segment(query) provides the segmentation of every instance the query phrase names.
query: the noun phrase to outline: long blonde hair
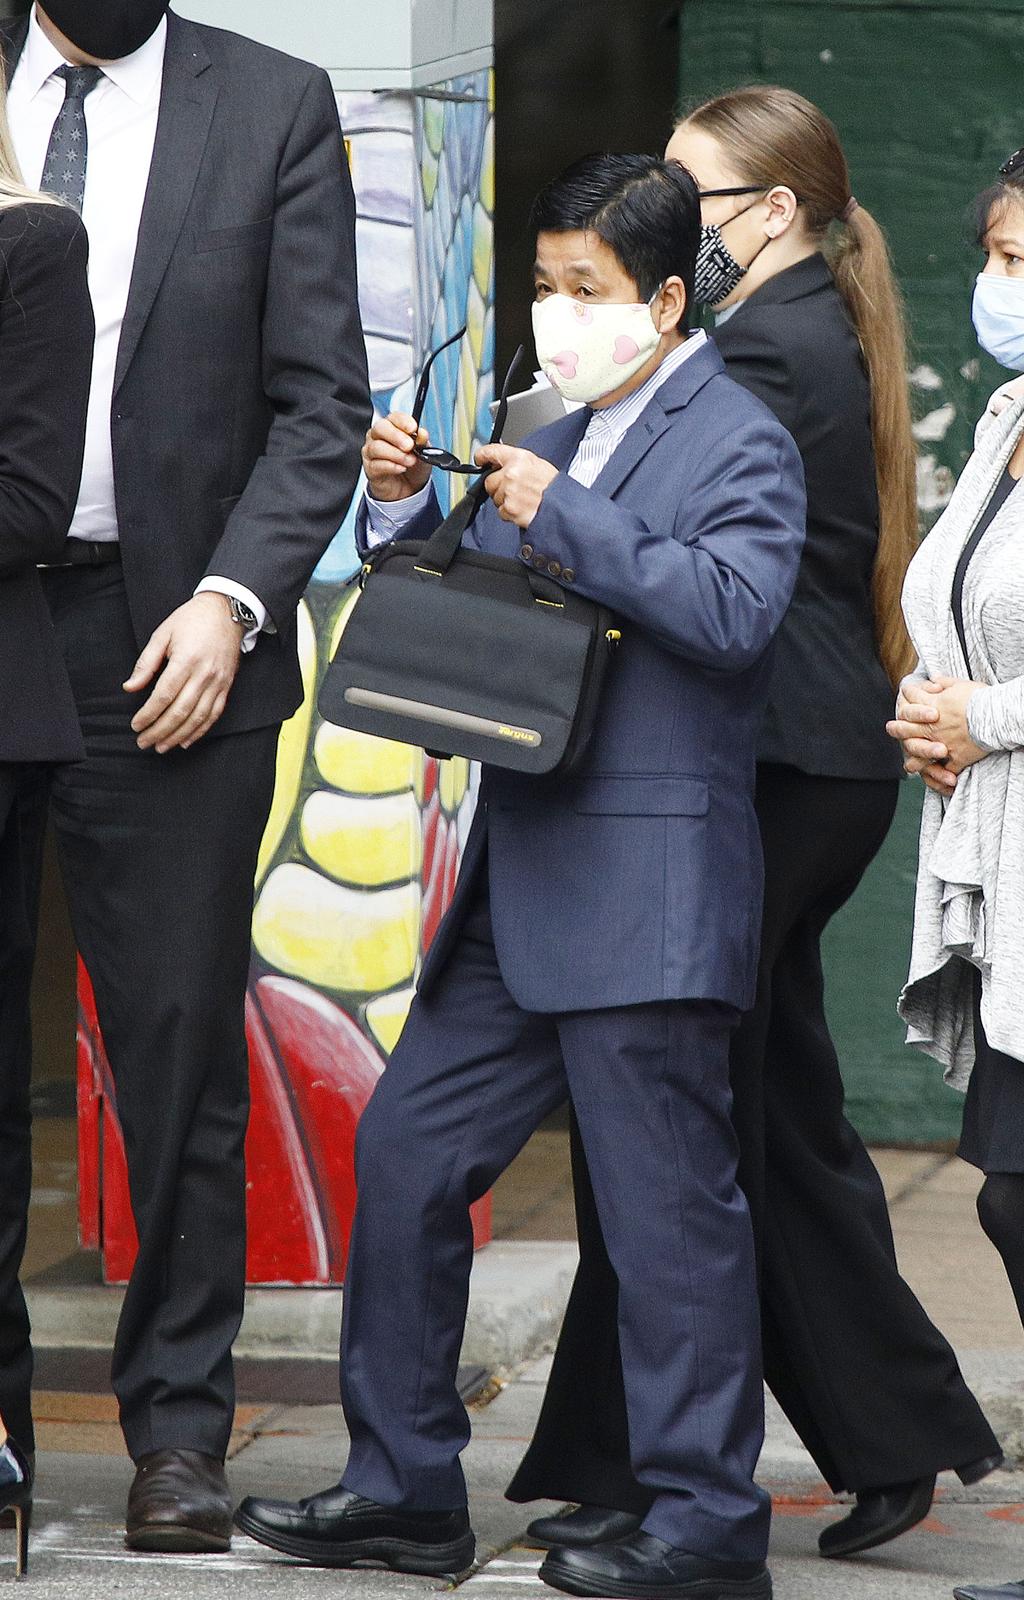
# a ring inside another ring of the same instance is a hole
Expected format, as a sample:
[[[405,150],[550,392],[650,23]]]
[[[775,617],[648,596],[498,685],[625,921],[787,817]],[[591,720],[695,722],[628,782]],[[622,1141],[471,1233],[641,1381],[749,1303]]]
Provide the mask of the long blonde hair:
[[[907,376],[905,316],[885,237],[879,225],[862,205],[852,209],[849,171],[835,127],[820,109],[796,93],[781,87],[753,85],[732,91],[696,107],[682,121],[710,135],[722,149],[732,170],[745,182],[768,188],[784,184],[798,196],[809,236],[824,249],[859,340],[868,373],[871,398],[871,421],[879,504],[879,536],[872,581],[876,638],[879,655],[894,685],[913,666],[914,654],[904,626],[900,601],[905,572],[917,545],[916,462]]]
[[[24,183],[11,135],[7,114],[7,93],[2,54],[0,52],[0,210],[30,202],[49,204],[62,204],[57,197],[32,189]]]

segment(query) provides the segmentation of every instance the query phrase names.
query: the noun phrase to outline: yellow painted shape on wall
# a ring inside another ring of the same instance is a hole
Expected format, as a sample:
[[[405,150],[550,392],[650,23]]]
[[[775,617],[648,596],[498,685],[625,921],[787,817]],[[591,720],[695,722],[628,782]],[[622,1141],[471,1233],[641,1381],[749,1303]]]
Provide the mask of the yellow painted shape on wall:
[[[493,258],[493,225],[490,217],[482,205],[478,203],[474,209],[472,244],[472,254],[474,283],[481,296],[486,298],[489,293]]]
[[[420,812],[411,789],[404,794],[366,799],[318,791],[310,796],[302,809],[301,839],[308,856],[335,879],[367,888],[402,882],[420,874],[422,863],[422,825]]]
[[[354,794],[385,794],[410,789],[422,782],[423,755],[422,750],[324,722],[317,732],[314,743],[314,755],[317,766],[324,780],[334,788]]]
[[[487,211],[493,215],[495,204],[495,162],[494,135],[495,125],[492,117],[488,122],[485,132],[481,175],[480,198]]]
[[[304,690],[302,704],[293,716],[283,724],[278,746],[275,794],[258,857],[256,884],[261,882],[281,843],[298,801],[313,712],[313,695],[316,672],[316,637],[308,606],[302,601],[298,610],[298,650]]]
[[[385,1053],[390,1055],[398,1041],[405,1024],[415,991],[411,986],[388,994],[380,996],[368,1002],[364,1010],[365,1021],[372,1034]]]
[[[468,287],[466,316],[467,332],[467,341],[470,347],[471,368],[475,379],[482,364],[484,333],[486,324],[486,304],[475,282],[471,281]]]
[[[439,763],[439,789],[441,805],[449,816],[457,811],[467,791],[469,779],[469,762],[464,758],[456,756],[450,760]]]
[[[262,958],[278,970],[315,986],[345,993],[374,993],[410,983],[414,972],[419,947],[421,894],[418,882],[369,894],[342,886],[297,863],[285,863],[270,873],[257,902],[253,924],[253,944]]]
[[[423,120],[423,127],[426,144],[434,156],[439,156],[443,147],[444,137],[445,106],[443,101],[435,100],[426,97],[421,101]]]
[[[337,614],[331,631],[328,655],[328,660],[333,659],[353,608],[362,592],[359,588],[355,587],[346,594]]]

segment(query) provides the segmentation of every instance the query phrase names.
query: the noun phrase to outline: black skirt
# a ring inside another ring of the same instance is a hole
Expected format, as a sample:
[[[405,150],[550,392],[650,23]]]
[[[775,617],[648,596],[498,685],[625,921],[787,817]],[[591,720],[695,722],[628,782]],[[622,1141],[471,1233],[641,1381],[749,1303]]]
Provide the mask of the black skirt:
[[[973,1012],[974,1016],[975,1063],[968,1085],[958,1155],[985,1173],[1024,1173],[1024,1062],[992,1048],[988,1043],[980,1016],[981,974],[974,974]]]

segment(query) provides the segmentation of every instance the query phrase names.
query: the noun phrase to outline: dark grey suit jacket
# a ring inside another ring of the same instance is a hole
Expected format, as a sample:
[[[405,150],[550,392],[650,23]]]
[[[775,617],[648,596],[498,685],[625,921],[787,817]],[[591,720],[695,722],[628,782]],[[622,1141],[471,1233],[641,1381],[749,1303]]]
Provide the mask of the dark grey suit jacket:
[[[76,503],[80,481],[95,328],[86,275],[89,244],[77,213],[63,207],[31,203],[0,210],[0,733],[0,763],[68,761],[85,753],[70,688],[35,564],[58,559]]]
[[[358,476],[360,444],[371,413],[356,290],[353,196],[332,88],[324,71],[231,33],[191,23],[171,13],[156,143],[118,359],[112,417],[115,486],[127,592],[138,644],[210,574],[244,583],[265,603],[278,632],[263,635],[243,663],[218,732],[268,725],[292,713],[302,697],[296,649],[295,608],[316,564],[342,520]],[[0,24],[0,39],[12,74],[27,34],[27,19]]]

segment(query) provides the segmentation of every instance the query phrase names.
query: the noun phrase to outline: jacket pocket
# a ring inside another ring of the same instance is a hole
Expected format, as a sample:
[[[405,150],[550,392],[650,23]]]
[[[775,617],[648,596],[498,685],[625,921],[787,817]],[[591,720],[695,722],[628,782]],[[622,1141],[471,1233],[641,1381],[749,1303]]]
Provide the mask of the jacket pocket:
[[[210,231],[196,236],[194,249],[196,253],[201,253],[226,249],[254,247],[262,245],[269,240],[273,226],[273,218],[267,218],[259,221]]]
[[[693,777],[664,775],[592,776],[583,781],[573,799],[573,809],[579,813],[604,815],[697,816],[705,815],[709,808],[708,781]]]

